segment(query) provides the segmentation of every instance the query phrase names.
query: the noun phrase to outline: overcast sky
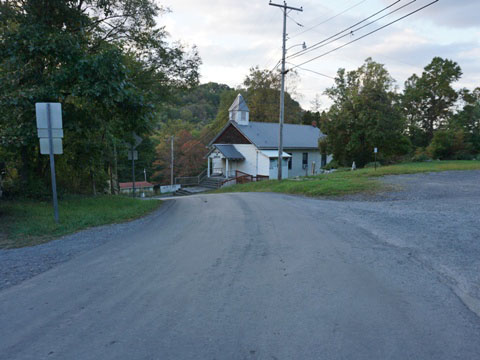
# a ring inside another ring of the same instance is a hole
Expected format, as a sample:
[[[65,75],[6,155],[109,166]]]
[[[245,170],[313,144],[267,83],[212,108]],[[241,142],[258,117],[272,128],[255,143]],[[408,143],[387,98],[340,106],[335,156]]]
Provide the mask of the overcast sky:
[[[385,65],[401,89],[405,80],[414,73],[419,74],[435,55],[457,61],[463,70],[463,77],[456,87],[474,88],[480,85],[480,0],[441,0],[430,7],[370,36],[302,66],[302,67],[334,77],[338,68],[357,69],[368,56]],[[203,62],[200,70],[202,83],[213,81],[235,87],[242,83],[250,68],[257,65],[261,68],[272,69],[281,57],[282,13],[280,9],[268,5],[268,0],[168,0],[161,2],[173,11],[159,19],[159,25],[165,25],[173,40],[179,40],[185,44],[197,46]],[[287,21],[288,47],[294,46],[287,53],[292,54],[301,49],[300,44],[305,41],[308,47],[362,20],[385,7],[396,2],[396,0],[340,0],[336,1],[316,0],[292,0],[287,2],[290,6],[303,7],[303,12],[291,12]],[[311,102],[318,93],[324,106],[330,104],[323,94],[325,89],[333,84],[333,80],[304,70],[298,70],[300,77],[297,87],[297,99],[305,109],[311,108]],[[299,64],[367,33],[429,3],[425,0],[417,0],[403,9],[365,28],[327,46],[291,60],[295,64]],[[388,10],[379,14],[377,18],[398,7],[407,4],[412,0],[402,0]],[[305,26],[300,27],[296,22]]]

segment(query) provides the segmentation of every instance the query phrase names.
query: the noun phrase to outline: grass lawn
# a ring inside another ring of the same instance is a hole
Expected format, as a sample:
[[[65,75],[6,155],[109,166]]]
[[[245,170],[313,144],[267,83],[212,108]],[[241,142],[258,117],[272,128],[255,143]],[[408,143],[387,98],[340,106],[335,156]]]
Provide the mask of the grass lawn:
[[[333,173],[314,176],[303,177],[299,179],[288,179],[280,181],[272,180],[243,184],[235,185],[217,190],[217,192],[277,192],[291,194],[297,194],[309,196],[336,196],[362,192],[375,192],[386,189],[384,185],[375,179],[386,175],[411,174],[416,173],[461,170],[480,170],[480,161],[432,161],[428,162],[406,163],[388,166],[380,167],[375,171],[373,168],[369,168],[352,171],[348,169],[341,169]]]
[[[95,226],[126,221],[137,218],[150,212],[159,207],[161,202],[157,200],[147,201],[119,196],[103,196],[91,197],[71,196],[59,201],[59,211],[60,223],[56,224],[53,217],[53,206],[51,201],[45,202],[30,200],[6,201],[0,199],[0,248],[14,248],[34,245],[46,242],[57,237]]]

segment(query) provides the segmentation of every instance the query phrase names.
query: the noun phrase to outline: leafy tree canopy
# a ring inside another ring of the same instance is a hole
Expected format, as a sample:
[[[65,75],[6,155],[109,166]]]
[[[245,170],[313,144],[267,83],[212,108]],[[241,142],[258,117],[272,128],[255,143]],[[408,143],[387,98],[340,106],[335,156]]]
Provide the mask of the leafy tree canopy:
[[[39,155],[36,134],[34,104],[38,102],[62,102],[65,133],[64,144],[65,154],[59,158],[60,166],[75,173],[81,180],[81,185],[92,181],[92,176],[105,172],[106,164],[111,164],[113,139],[129,141],[132,131],[146,135],[155,125],[155,113],[161,104],[166,101],[173,87],[188,87],[197,83],[199,59],[195,49],[188,53],[181,45],[168,43],[165,28],[156,26],[155,18],[168,11],[151,0],[26,0],[21,1],[5,1],[0,4],[0,106],[2,117],[0,124],[0,143],[11,155],[11,161],[22,161],[21,175],[25,183],[31,182],[32,178],[47,178],[46,158]],[[62,184],[62,174],[58,175]]]
[[[462,72],[460,67],[456,62],[438,57],[435,57],[430,64],[425,67],[421,76],[413,75],[405,82],[405,90],[402,99],[402,108],[408,120],[408,129],[414,145],[419,146],[426,146],[433,138],[434,130],[446,124],[448,119],[452,113],[452,108],[457,100],[458,96],[457,92],[452,88],[453,83],[460,79]]]
[[[374,159],[373,148],[378,147],[383,157],[387,159],[408,152],[409,148],[408,140],[403,134],[404,124],[396,105],[397,96],[394,91],[394,82],[388,72],[383,65],[369,59],[357,70],[347,72],[343,69],[339,70],[333,87],[327,89],[326,93],[334,103],[327,114],[327,121],[324,125],[330,151],[338,162],[344,165],[351,165],[354,160],[358,166],[362,166]]]

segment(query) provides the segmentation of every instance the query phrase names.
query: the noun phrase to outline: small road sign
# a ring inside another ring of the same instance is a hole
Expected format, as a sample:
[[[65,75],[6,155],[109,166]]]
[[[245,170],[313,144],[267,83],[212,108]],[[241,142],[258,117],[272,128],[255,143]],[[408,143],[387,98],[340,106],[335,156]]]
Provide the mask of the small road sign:
[[[140,145],[142,143],[143,139],[134,132],[131,134],[133,134],[133,138],[134,142],[133,147],[134,149]]]
[[[37,132],[40,142],[40,153],[44,155],[50,155],[50,143],[53,148],[53,154],[63,154],[62,137],[63,139],[61,103],[36,103],[36,112]],[[50,142],[50,131],[52,140]],[[49,127],[49,117],[50,119],[50,130]]]
[[[133,160],[138,160],[138,151],[134,150],[133,153]],[[132,160],[132,151],[130,151],[132,150],[128,151],[128,160]]]
[[[50,113],[51,129],[62,129],[62,122],[61,103],[36,103],[36,111],[37,129],[49,129],[48,122],[48,109],[50,109]]]
[[[40,143],[40,153],[43,155],[49,155],[50,153],[50,142],[49,138],[41,138],[39,139]],[[63,154],[63,150],[62,139],[60,138],[52,138],[53,154]]]

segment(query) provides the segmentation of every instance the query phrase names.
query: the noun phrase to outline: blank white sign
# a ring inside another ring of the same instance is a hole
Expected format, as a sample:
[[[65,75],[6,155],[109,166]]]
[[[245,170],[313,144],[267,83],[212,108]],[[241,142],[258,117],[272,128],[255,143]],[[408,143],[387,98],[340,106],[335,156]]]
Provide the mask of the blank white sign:
[[[61,103],[56,103],[36,103],[36,120],[38,129],[48,129],[47,106],[49,104],[50,106],[50,116],[52,129],[62,129],[62,118]]]
[[[49,155],[50,153],[49,148],[49,139],[47,138],[40,138],[40,153],[44,155]],[[62,139],[60,138],[53,138],[53,153],[56,154],[63,154],[63,150]]]
[[[138,160],[138,151],[134,150],[133,153],[133,160]],[[132,151],[128,151],[128,160],[132,160]]]

